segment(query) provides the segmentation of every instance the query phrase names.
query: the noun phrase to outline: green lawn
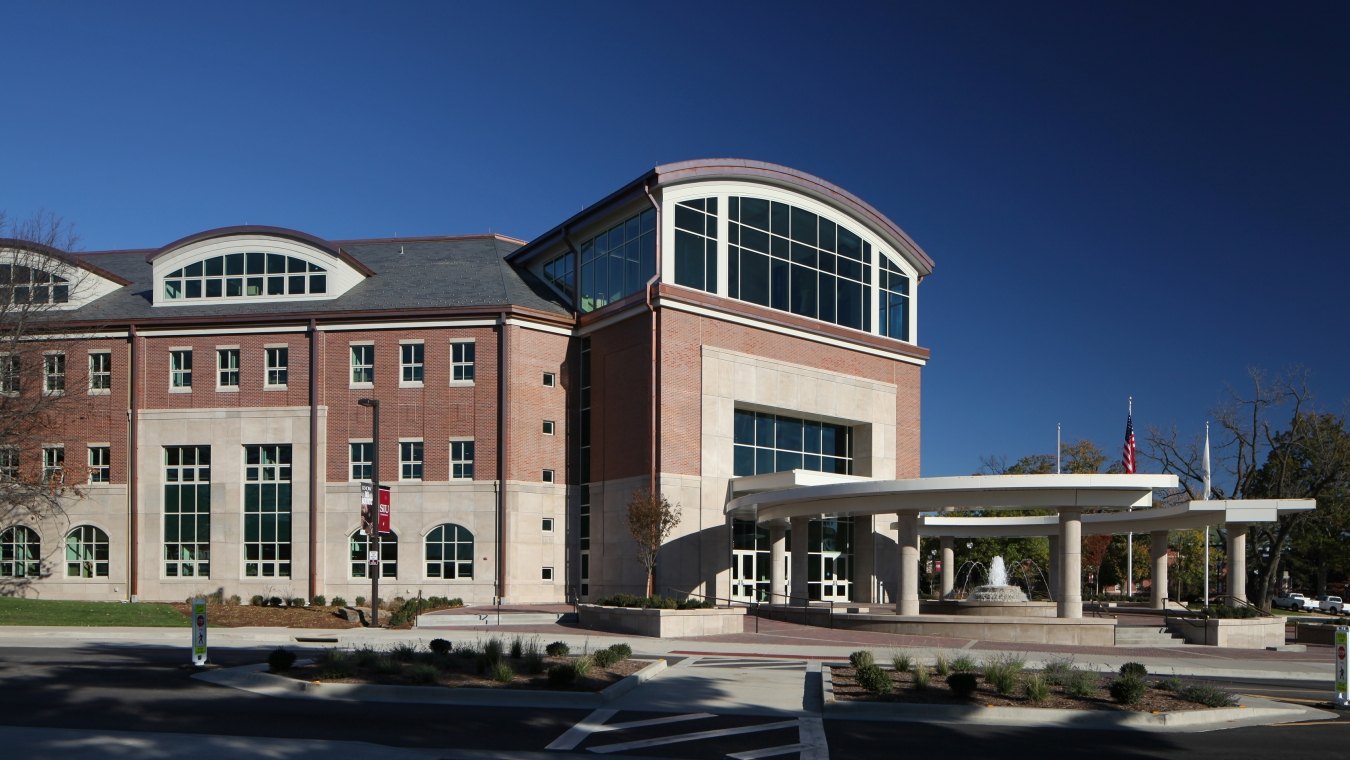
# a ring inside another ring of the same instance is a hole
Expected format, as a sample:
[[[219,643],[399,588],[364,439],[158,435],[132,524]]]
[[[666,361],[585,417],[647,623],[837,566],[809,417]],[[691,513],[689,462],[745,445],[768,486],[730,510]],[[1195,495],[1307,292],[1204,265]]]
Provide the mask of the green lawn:
[[[65,626],[131,626],[154,627],[188,627],[189,619],[167,604],[42,600],[10,598],[0,597],[0,625]]]

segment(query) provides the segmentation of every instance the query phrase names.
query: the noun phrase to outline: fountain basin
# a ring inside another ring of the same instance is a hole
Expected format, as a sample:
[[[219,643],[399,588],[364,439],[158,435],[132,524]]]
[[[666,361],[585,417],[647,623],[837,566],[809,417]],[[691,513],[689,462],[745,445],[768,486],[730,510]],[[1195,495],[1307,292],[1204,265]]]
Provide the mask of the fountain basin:
[[[932,612],[936,614],[960,616],[1055,618],[1057,611],[1056,602],[1014,601],[984,601],[968,599],[964,601],[950,600],[923,604],[923,613]]]

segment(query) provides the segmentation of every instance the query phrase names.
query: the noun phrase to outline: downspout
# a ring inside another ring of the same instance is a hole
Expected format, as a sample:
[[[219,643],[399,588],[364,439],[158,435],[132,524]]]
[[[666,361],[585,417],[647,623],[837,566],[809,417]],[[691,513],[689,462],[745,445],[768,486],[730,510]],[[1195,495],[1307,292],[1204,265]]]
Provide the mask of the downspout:
[[[319,437],[318,356],[317,324],[315,319],[311,318],[309,324],[309,401],[310,405],[309,436],[309,528],[308,546],[309,578],[308,598],[312,600],[319,592],[318,532],[319,498]]]
[[[643,190],[656,213],[655,232],[655,272],[645,286],[646,304],[650,314],[650,345],[651,357],[650,380],[650,454],[649,493],[654,496],[658,494],[659,453],[658,400],[659,363],[659,318],[654,305],[652,294],[654,289],[661,280],[662,268],[662,239],[661,208],[650,191],[650,186],[646,185]]]
[[[129,569],[128,600],[137,600],[139,593],[139,526],[137,505],[138,499],[138,445],[139,411],[138,402],[140,377],[137,348],[138,334],[136,326],[132,324],[129,328],[129,370],[128,447],[128,505]]]
[[[507,487],[509,436],[509,404],[510,400],[508,380],[509,348],[506,313],[503,312],[499,324],[498,349],[498,486],[496,530],[497,560],[497,599],[499,603],[507,594],[506,570],[507,562],[504,527],[507,509]]]

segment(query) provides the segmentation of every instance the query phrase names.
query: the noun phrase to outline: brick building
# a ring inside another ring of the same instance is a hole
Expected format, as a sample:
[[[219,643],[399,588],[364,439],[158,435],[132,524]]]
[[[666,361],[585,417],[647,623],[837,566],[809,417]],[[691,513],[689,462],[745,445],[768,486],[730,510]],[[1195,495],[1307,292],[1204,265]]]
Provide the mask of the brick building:
[[[646,574],[635,558],[624,506],[635,489],[653,486],[682,509],[682,521],[660,556],[657,591],[750,599],[768,594],[767,530],[723,515],[728,499],[785,478],[805,482],[918,477],[920,371],[929,354],[917,341],[917,287],[933,263],[896,225],[849,192],[793,169],[745,160],[704,160],[658,166],[529,243],[497,235],[329,241],[287,228],[241,227],[210,230],[155,249],[71,254],[17,241],[0,241],[13,303],[41,304],[41,330],[29,330],[0,357],[0,403],[50,401],[50,425],[0,443],[0,475],[47,482],[62,507],[58,515],[6,511],[0,530],[0,580],[26,582],[24,593],[51,598],[175,600],[220,589],[227,595],[355,596],[369,591],[366,539],[359,520],[360,492],[378,450],[380,481],[392,488],[391,531],[383,538],[381,596],[446,595],[474,603],[555,601],[642,590]],[[870,518],[825,518],[811,522],[809,587],[812,598],[882,601],[893,594],[894,529]],[[372,408],[361,400],[379,401],[380,430],[372,432]]]

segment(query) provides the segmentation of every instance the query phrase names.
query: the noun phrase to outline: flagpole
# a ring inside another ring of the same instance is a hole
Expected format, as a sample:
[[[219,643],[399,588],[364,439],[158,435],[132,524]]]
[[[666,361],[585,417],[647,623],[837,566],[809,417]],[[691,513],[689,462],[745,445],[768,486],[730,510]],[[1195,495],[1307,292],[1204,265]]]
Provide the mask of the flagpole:
[[[1210,447],[1209,434],[1209,421],[1205,425],[1205,446],[1203,460],[1204,479],[1203,486],[1204,494],[1202,498],[1206,501],[1210,499],[1211,481]],[[1210,526],[1206,521],[1205,528],[1204,567],[1204,597],[1206,606],[1210,605],[1210,588],[1209,584],[1210,578]]]
[[[1056,457],[1056,474],[1061,474],[1061,430],[1062,424],[1057,422],[1057,434]]]
[[[1133,534],[1132,529],[1127,535],[1127,589],[1126,596],[1132,600],[1134,595],[1133,568]],[[1132,395],[1128,399],[1127,422],[1127,440],[1126,445],[1129,449],[1133,449],[1132,416]],[[1131,450],[1127,463],[1127,473],[1134,473],[1133,454]],[[1132,511],[1131,507],[1126,511]]]

